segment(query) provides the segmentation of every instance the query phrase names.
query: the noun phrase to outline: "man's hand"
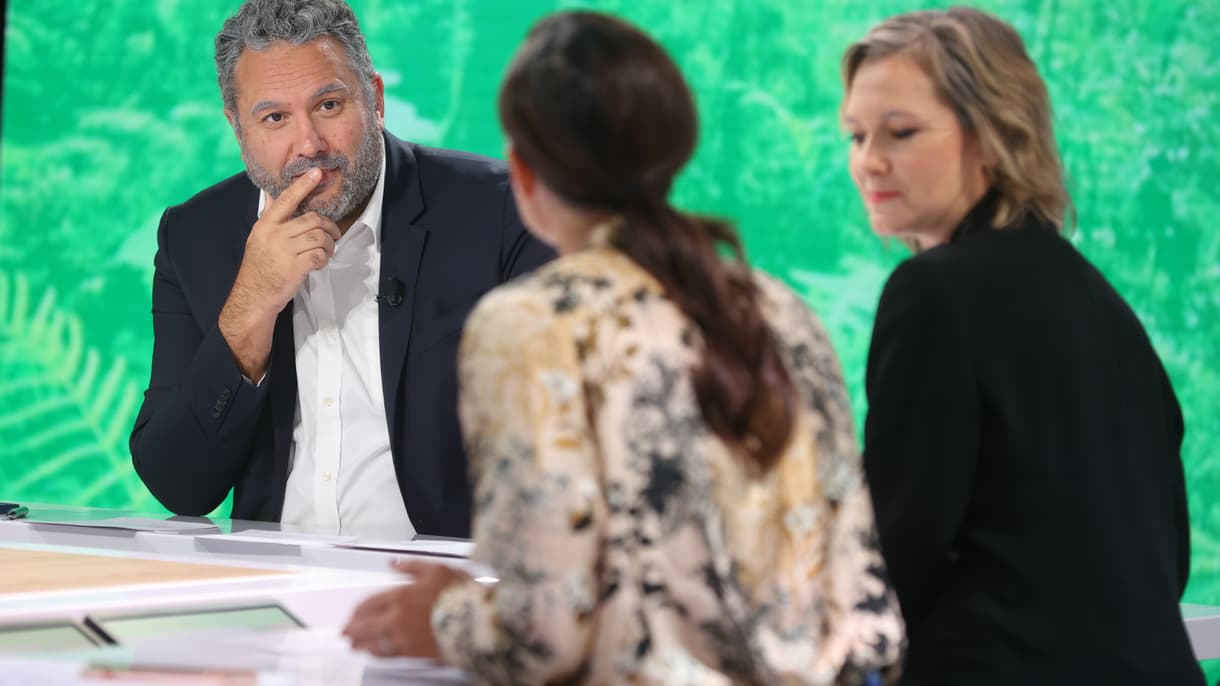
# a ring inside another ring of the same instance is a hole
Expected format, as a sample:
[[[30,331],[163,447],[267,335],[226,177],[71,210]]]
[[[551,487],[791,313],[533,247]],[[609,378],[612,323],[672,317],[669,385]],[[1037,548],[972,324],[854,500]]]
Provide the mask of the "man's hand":
[[[412,581],[404,586],[372,596],[361,603],[355,610],[343,632],[351,641],[354,649],[367,651],[378,656],[407,656],[440,659],[441,655],[432,630],[430,618],[433,606],[441,593],[452,584],[470,580],[470,576],[463,571],[443,565],[413,561],[393,563],[396,570],[413,576]]]
[[[324,267],[333,256],[335,243],[342,235],[334,222],[313,212],[294,217],[300,205],[317,185],[321,175],[319,169],[312,169],[299,177],[278,197],[268,205],[248,236],[241,266],[232,289],[219,317],[219,327],[242,373],[253,381],[258,382],[265,372],[269,359],[274,323],[278,314],[299,290],[309,272]]]

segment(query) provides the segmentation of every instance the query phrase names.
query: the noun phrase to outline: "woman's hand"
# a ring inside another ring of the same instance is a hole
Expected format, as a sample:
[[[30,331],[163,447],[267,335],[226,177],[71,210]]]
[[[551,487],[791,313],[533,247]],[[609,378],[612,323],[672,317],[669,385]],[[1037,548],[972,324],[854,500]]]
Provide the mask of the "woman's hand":
[[[355,610],[343,632],[351,641],[354,649],[367,651],[379,657],[406,656],[440,659],[440,653],[431,628],[430,617],[433,606],[440,593],[450,585],[471,579],[466,572],[444,565],[414,561],[395,561],[392,566],[397,570],[411,576],[412,580],[404,586],[372,596],[361,603]]]

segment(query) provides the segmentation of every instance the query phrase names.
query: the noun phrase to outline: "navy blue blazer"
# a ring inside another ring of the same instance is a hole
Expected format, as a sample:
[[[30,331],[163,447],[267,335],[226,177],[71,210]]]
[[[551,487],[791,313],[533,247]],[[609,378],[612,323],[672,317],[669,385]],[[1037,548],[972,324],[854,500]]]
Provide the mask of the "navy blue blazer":
[[[130,437],[134,468],[155,497],[172,512],[199,516],[216,508],[233,488],[233,518],[278,521],[283,507],[297,389],[291,301],[277,317],[267,376],[258,388],[244,381],[218,326],[218,316],[234,282],[257,211],[259,192],[242,173],[204,190],[185,203],[165,210],[159,225],[152,299],[154,346],[150,382]],[[470,535],[471,492],[456,413],[456,352],[464,320],[475,302],[490,289],[552,258],[553,252],[528,234],[517,217],[503,162],[464,153],[428,148],[399,140],[387,133],[385,190],[382,222],[381,279],[398,278],[404,286],[401,304],[379,306],[380,350],[386,418],[399,487],[412,522],[420,533],[457,536]]]

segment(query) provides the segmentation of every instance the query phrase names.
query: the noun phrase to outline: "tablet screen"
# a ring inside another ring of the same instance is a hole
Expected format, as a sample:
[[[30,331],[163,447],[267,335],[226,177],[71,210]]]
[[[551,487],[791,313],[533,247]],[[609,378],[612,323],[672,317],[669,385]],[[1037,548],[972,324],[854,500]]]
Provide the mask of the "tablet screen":
[[[260,631],[290,629],[304,627],[303,623],[280,605],[267,605],[193,609],[103,617],[90,617],[85,621],[117,643],[123,644],[135,639],[181,633],[229,629]]]
[[[94,640],[79,626],[70,622],[0,626],[0,654],[30,654],[90,649],[95,646]]]

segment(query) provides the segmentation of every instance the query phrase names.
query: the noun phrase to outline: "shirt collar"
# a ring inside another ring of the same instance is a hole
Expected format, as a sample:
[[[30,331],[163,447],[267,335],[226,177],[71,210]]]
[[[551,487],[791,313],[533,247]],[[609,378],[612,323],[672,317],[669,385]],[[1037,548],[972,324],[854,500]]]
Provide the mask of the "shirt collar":
[[[356,219],[345,236],[364,226],[373,232],[375,248],[379,251],[381,247],[381,229],[386,167],[386,154],[384,137],[382,143],[382,151],[379,175],[371,196],[364,210]],[[261,217],[267,203],[267,194],[260,190],[256,217]]]

